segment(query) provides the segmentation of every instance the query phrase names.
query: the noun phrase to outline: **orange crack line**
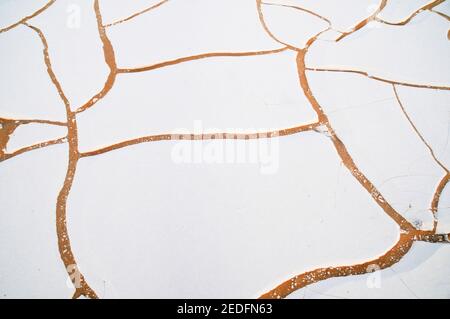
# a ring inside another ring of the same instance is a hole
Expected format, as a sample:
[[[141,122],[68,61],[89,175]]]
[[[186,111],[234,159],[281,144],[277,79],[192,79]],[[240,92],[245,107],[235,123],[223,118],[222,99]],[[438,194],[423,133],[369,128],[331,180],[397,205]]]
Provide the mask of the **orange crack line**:
[[[294,9],[302,11],[310,14],[328,23],[328,27],[315,35],[312,39],[316,39],[320,35],[325,32],[332,29],[331,26],[331,22],[327,19],[309,10],[300,7],[288,5],[275,4],[269,3],[265,3],[261,0],[256,0],[258,15],[261,25],[265,31],[267,35],[275,41],[285,46],[289,49],[298,52],[302,50],[302,48],[298,48],[288,44],[278,39],[270,30],[265,20],[264,15],[262,11],[262,4],[267,5],[280,6]],[[305,47],[309,47],[311,39],[306,43]]]
[[[26,124],[30,124],[34,123],[39,124],[45,124],[59,126],[67,126],[67,124],[66,122],[54,121],[50,120],[32,119],[19,119],[1,118],[0,116],[0,122],[4,121],[13,122],[18,125]]]
[[[182,63],[203,59],[217,57],[237,57],[254,56],[274,54],[286,51],[288,48],[286,47],[277,49],[264,51],[242,52],[227,52],[207,53],[185,57],[179,58],[172,60],[166,61],[147,66],[132,68],[118,68],[116,73],[135,73],[149,71],[165,67],[176,65]]]
[[[376,19],[376,17],[384,8],[387,4],[387,0],[381,0],[380,4],[376,11],[371,15],[359,23],[349,31],[347,32],[343,32],[342,35],[337,38],[336,41],[337,42],[350,35],[362,28],[372,21]]]
[[[51,0],[45,5],[43,7],[36,11],[32,14],[23,18],[19,21],[5,28],[1,29],[0,28],[0,33],[2,33],[10,30],[26,22],[30,19],[35,17],[43,12],[48,8],[54,3],[55,3],[55,0]]]
[[[0,158],[0,162],[2,162],[27,152],[38,149],[50,146],[60,144],[67,142],[67,137],[63,137],[61,138],[55,139],[25,147],[17,150],[11,153],[7,153],[1,154]]]
[[[408,234],[401,234],[398,242],[383,255],[379,257],[364,263],[354,265],[320,268],[297,275],[285,281],[270,291],[260,296],[259,299],[279,299],[284,298],[297,290],[317,282],[332,278],[349,276],[354,275],[360,275],[373,272],[374,270],[385,269],[390,267],[399,261],[411,249],[414,239],[413,235]]]
[[[369,75],[369,73],[364,71],[344,69],[321,68],[318,68],[306,67],[307,72],[308,71],[325,72],[332,72],[351,73],[363,75],[371,79],[379,81],[386,83],[404,86],[418,88],[432,89],[445,90],[450,90],[450,87],[444,86],[429,85],[409,83],[404,82],[400,82],[379,77],[375,76]]]
[[[67,138],[69,146],[69,154],[68,166],[64,183],[57,197],[56,210],[56,229],[58,240],[58,245],[60,256],[65,266],[66,271],[75,287],[75,292],[72,298],[77,298],[81,296],[85,296],[89,298],[97,298],[96,294],[88,284],[79,269],[72,251],[67,226],[66,216],[67,214],[67,201],[72,185],[79,157],[76,115],[70,108],[70,104],[62,89],[61,85],[58,80],[53,70],[48,51],[48,43],[42,31],[37,27],[24,23],[28,27],[36,32],[41,40],[43,47],[44,62],[47,67],[47,72],[60,97],[64,104],[66,112],[68,133]]]
[[[392,84],[393,90],[395,94],[396,99],[403,113],[415,132],[428,149],[432,157],[437,164],[447,173],[449,173],[448,169],[442,162],[437,159],[433,150],[423,136],[419,131],[415,125],[406,111],[404,107],[403,103],[402,103],[397,90],[395,84]]]
[[[301,132],[312,131],[322,124],[317,122],[316,123],[308,124],[291,128],[284,129],[266,132],[250,133],[219,133],[197,134],[164,134],[147,136],[125,141],[92,151],[80,153],[80,157],[88,157],[103,154],[115,150],[134,145],[143,143],[160,141],[181,140],[222,140],[226,139],[243,140],[273,138],[297,134]]]
[[[437,213],[441,196],[442,193],[444,189],[449,182],[450,178],[450,173],[447,171],[446,175],[442,178],[435,191],[434,194],[431,205],[431,210],[433,214],[435,217],[434,225],[433,229],[434,233],[436,232],[438,221],[435,215]]]
[[[130,20],[134,18],[150,11],[159,7],[164,4],[168,2],[170,0],[163,0],[143,10],[138,12],[131,15],[126,18],[104,25],[105,28],[111,27],[116,25]]]
[[[265,31],[269,36],[271,38],[275,41],[287,47],[292,50],[296,51],[300,50],[300,49],[290,45],[280,40],[271,32],[266,23],[264,17],[262,10],[262,0],[256,0],[258,15],[261,25]]]
[[[450,17],[447,15],[441,12],[431,9],[429,9],[429,11],[434,13],[442,17],[448,21],[450,21]]]
[[[446,0],[436,0],[432,2],[425,5],[421,7],[415,11],[407,18],[406,19],[396,23],[393,23],[389,22],[377,17],[374,18],[375,21],[385,24],[393,26],[403,26],[407,24],[418,14],[425,10],[430,10],[436,6],[444,2]]]
[[[449,234],[432,234],[425,232],[418,231],[416,232],[400,234],[400,237],[397,243],[383,255],[379,257],[363,263],[354,265],[320,268],[297,275],[285,281],[275,288],[259,297],[261,299],[279,299],[284,298],[296,291],[307,286],[326,279],[366,274],[389,268],[401,260],[410,250],[415,241],[422,241],[432,243],[449,243]]]
[[[410,249],[414,240],[418,240],[430,242],[449,242],[448,234],[435,234],[435,231],[422,231],[416,229],[388,203],[376,188],[364,175],[357,167],[342,141],[339,139],[329,121],[327,116],[311,91],[306,75],[307,70],[314,71],[318,71],[318,69],[307,68],[305,64],[305,57],[310,46],[318,39],[317,35],[310,39],[306,48],[298,52],[297,62],[300,84],[305,95],[318,116],[319,122],[326,126],[331,136],[332,141],[338,154],[347,168],[363,187],[369,192],[376,202],[384,211],[388,215],[398,224],[401,230],[399,242],[384,255],[372,261],[362,264],[350,266],[322,268],[318,269],[293,277],[267,293],[261,296],[261,298],[283,298],[295,291],[310,284],[333,277],[337,277],[362,274],[372,272],[368,267],[374,264],[381,269],[389,267],[398,262]],[[424,86],[405,83],[400,83],[370,76],[366,72],[358,71],[321,69],[320,71],[334,71],[359,73],[373,79],[394,84],[425,88],[430,88],[430,86]],[[439,196],[448,180],[442,180],[435,194],[435,202],[439,202]],[[445,87],[438,87],[441,89],[450,89]],[[431,206],[437,206],[436,203]]]
[[[112,88],[114,84],[116,78],[117,72],[117,67],[115,59],[115,53],[112,45],[106,33],[105,26],[103,26],[102,17],[100,12],[98,0],[94,0],[94,9],[96,17],[98,31],[100,39],[102,43],[105,61],[108,66],[110,70],[109,74],[103,88],[87,102],[76,110],[75,113],[80,113],[91,107],[105,96]]]
[[[448,168],[444,165],[437,159],[433,150],[419,131],[415,125],[406,111],[401,101],[397,90],[395,84],[392,85],[395,95],[396,99],[403,113],[413,129],[422,142],[426,146],[435,162],[445,171],[445,176],[441,180],[433,196],[433,199],[431,205],[431,211],[433,215],[434,220],[433,231],[436,232],[438,221],[436,217],[436,213],[437,213],[440,196],[444,188],[448,181],[449,176],[449,172]]]
[[[331,27],[331,21],[327,18],[320,15],[310,10],[300,7],[292,5],[282,4],[274,3],[270,3],[261,1],[261,5],[276,6],[290,8],[302,11],[310,14],[324,21]]]
[[[318,116],[319,122],[326,127],[336,150],[343,163],[361,185],[372,197],[378,205],[392,220],[398,224],[401,230],[399,242],[384,255],[372,261],[362,264],[352,266],[334,267],[317,269],[294,277],[286,281],[274,289],[261,296],[261,298],[283,298],[295,291],[310,284],[323,280],[334,277],[362,274],[370,272],[369,266],[375,263],[380,268],[387,268],[399,261],[409,250],[414,240],[422,240],[426,237],[428,241],[438,241],[434,233],[417,230],[401,215],[388,203],[377,189],[358,168],[351,156],[348,152],[345,145],[339,138],[330,123],[327,116],[311,91],[306,74],[306,70],[318,70],[307,68],[305,64],[305,57],[309,48],[318,38],[319,33],[308,41],[306,47],[302,50],[290,47],[298,52],[297,59],[297,68],[301,87],[305,95]],[[261,10],[261,1],[257,0],[259,14],[261,22],[268,35],[279,42],[272,34],[265,24]],[[352,32],[361,28],[373,19],[374,15],[361,22]],[[367,73],[360,71],[346,71],[362,74],[370,77]],[[386,5],[386,1],[382,1],[379,11]],[[444,238],[448,243],[448,236],[444,235],[438,238]],[[386,79],[374,78],[384,82],[388,82]],[[347,33],[342,35],[339,40],[351,33]],[[390,80],[391,84],[398,84]],[[325,69],[322,71],[334,71]]]
[[[331,138],[336,149],[344,164],[365,189],[370,193],[380,207],[404,230],[411,230],[415,228],[393,208],[384,198],[376,188],[357,167],[342,141],[339,138],[336,134],[329,121],[327,116],[311,91],[306,75],[305,58],[307,51],[307,50],[299,52],[297,59],[299,77],[301,86],[305,95],[318,115],[319,119],[327,128],[331,135]]]

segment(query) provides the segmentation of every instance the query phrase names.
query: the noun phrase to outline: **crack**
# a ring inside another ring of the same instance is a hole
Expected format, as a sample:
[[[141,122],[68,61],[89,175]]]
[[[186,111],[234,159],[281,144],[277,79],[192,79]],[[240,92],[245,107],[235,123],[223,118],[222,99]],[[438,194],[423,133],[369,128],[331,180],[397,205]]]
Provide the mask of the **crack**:
[[[326,22],[331,29],[331,21],[325,17],[322,16],[310,10],[296,6],[292,5],[282,4],[275,3],[261,2],[262,5],[273,6],[283,7],[295,9],[300,11],[305,12],[314,16]],[[342,33],[342,32],[335,30],[336,31]]]
[[[40,29],[27,23],[28,20],[43,12],[56,1],[52,0],[39,10],[4,29],[0,29],[0,34],[22,24],[33,30],[40,37],[43,47],[43,54],[47,72],[65,107],[67,122],[33,119],[29,120],[23,119],[19,120],[0,118],[0,162],[30,151],[68,142],[68,165],[63,185],[59,192],[56,203],[56,227],[60,257],[75,288],[74,299],[84,296],[90,298],[97,298],[95,291],[89,286],[79,269],[72,251],[68,233],[66,217],[67,213],[67,203],[76,173],[77,165],[81,158],[95,156],[133,145],[151,142],[175,140],[201,140],[230,139],[243,140],[273,138],[314,131],[327,136],[332,143],[342,163],[379,206],[400,228],[400,237],[397,243],[383,255],[361,264],[316,269],[294,276],[260,297],[263,298],[282,298],[303,287],[330,278],[365,274],[371,272],[374,265],[381,269],[388,268],[401,260],[408,252],[415,241],[434,243],[449,243],[449,234],[436,234],[437,225],[436,214],[442,193],[449,181],[449,171],[436,157],[431,147],[426,141],[406,112],[398,94],[396,86],[445,90],[450,90],[450,87],[399,82],[374,76],[365,71],[306,67],[305,58],[309,48],[325,31],[334,30],[330,21],[326,18],[301,7],[263,2],[262,0],[256,0],[256,7],[261,25],[267,35],[275,41],[283,45],[282,48],[264,51],[246,52],[215,52],[189,56],[141,67],[121,69],[117,67],[114,49],[107,35],[106,28],[118,25],[159,7],[169,1],[165,0],[120,20],[104,25],[98,0],[94,0],[94,7],[99,37],[102,43],[104,59],[109,69],[109,73],[102,89],[85,103],[73,111],[57,77],[53,71],[46,38]],[[301,89],[317,115],[318,122],[273,131],[253,133],[169,134],[151,135],[125,141],[84,153],[79,152],[76,115],[90,108],[105,96],[113,88],[117,74],[134,73],[150,71],[191,61],[216,57],[244,57],[279,53],[289,50],[297,52],[296,64]],[[435,222],[432,231],[418,230],[392,207],[378,190],[357,166],[344,144],[337,135],[329,121],[328,117],[312,93],[305,71],[328,72],[343,72],[360,74],[374,80],[391,84],[400,108],[415,132],[425,145],[438,165],[445,170],[446,174],[440,181],[434,193],[430,210],[433,214]],[[298,48],[285,43],[277,38],[270,30],[264,19],[262,4],[287,7],[305,12],[327,22],[328,27],[309,39],[304,48]],[[65,137],[25,147],[9,154],[5,154],[4,150],[11,135],[18,126],[32,123],[62,126],[67,126],[68,133]],[[341,33],[336,42],[359,30],[372,21],[401,26],[407,24],[415,15],[427,9],[449,20],[449,17],[432,9],[444,0],[436,0],[420,8],[405,20],[395,24],[389,23],[376,17],[387,4],[387,0],[381,0],[379,7],[373,14],[357,24],[350,31]]]
[[[58,195],[56,205],[56,230],[58,241],[58,245],[60,256],[65,266],[67,272],[76,290],[73,297],[85,296],[89,298],[97,298],[96,294],[90,287],[85,280],[79,269],[72,251],[69,238],[66,219],[67,211],[67,201],[72,185],[79,157],[78,146],[78,142],[76,114],[71,111],[70,104],[53,70],[48,50],[48,43],[42,31],[37,27],[24,23],[27,26],[36,32],[41,40],[43,47],[44,62],[47,68],[47,72],[60,97],[64,104],[66,113],[68,134],[67,139],[69,147],[69,157],[66,175],[63,185]]]
[[[326,279],[371,273],[375,267],[380,270],[388,268],[400,261],[409,251],[414,241],[414,237],[408,234],[401,234],[398,242],[382,256],[360,264],[324,268],[320,268],[297,275],[285,281],[270,291],[260,296],[260,299],[279,299],[284,298],[299,289],[306,287],[311,284],[326,280]]]
[[[154,70],[187,62],[204,59],[216,57],[236,57],[257,56],[274,54],[283,52],[287,50],[287,47],[283,47],[278,49],[263,51],[241,52],[225,52],[207,53],[196,55],[184,57],[155,64],[147,66],[132,68],[118,68],[116,73],[136,73]]]
[[[131,15],[126,18],[121,19],[111,23],[104,25],[105,28],[111,27],[130,20],[135,18],[154,9],[155,9],[168,2],[170,0],[163,0],[145,9],[135,13]]]
[[[14,157],[28,152],[31,151],[43,148],[54,145],[66,143],[67,141],[67,137],[64,137],[56,139],[47,141],[29,146],[19,149],[11,153],[5,153],[0,150],[0,162],[1,162],[5,161]]]
[[[436,6],[444,2],[446,0],[436,0],[423,6],[418,9],[411,14],[410,16],[403,20],[399,22],[393,23],[389,22],[377,17],[374,18],[375,21],[388,25],[395,26],[403,26],[409,23],[415,16],[423,11],[428,10],[430,10]]]
[[[449,173],[448,169],[442,162],[437,159],[433,150],[429,144],[427,142],[423,136],[419,131],[415,125],[406,111],[401,101],[397,90],[395,85],[394,84],[392,85],[396,99],[404,115],[413,129],[416,134],[427,148],[435,162],[447,173]]]
[[[377,15],[382,11],[387,4],[387,0],[381,0],[380,4],[376,11],[371,15],[365,19],[360,22],[349,31],[347,32],[343,32],[343,34],[336,39],[336,43],[337,42],[341,40],[359,30],[365,26],[369,23],[375,20]]]
[[[90,108],[105,96],[112,88],[115,82],[116,77],[117,73],[117,68],[115,58],[115,53],[112,45],[106,33],[105,26],[103,26],[102,17],[100,11],[99,4],[98,0],[94,0],[94,9],[96,17],[97,23],[97,27],[100,39],[102,43],[105,62],[108,66],[110,71],[103,88],[87,102],[76,110],[75,113],[79,113],[84,111]]]
[[[446,90],[450,90],[450,87],[446,86],[438,86],[434,85],[418,84],[405,82],[401,82],[387,79],[376,76],[371,75],[367,72],[358,70],[345,69],[329,68],[320,68],[306,67],[306,71],[325,72],[332,72],[351,73],[363,75],[371,79],[382,82],[392,84],[404,86],[409,87],[429,89]]]
[[[431,9],[429,9],[429,11],[438,15],[442,17],[448,21],[450,21],[450,16],[447,15],[441,12]]]
[[[256,4],[258,13],[258,15],[261,25],[265,31],[268,36],[278,43],[283,45],[292,50],[297,51],[301,50],[301,49],[290,45],[278,39],[270,30],[264,18],[264,16],[262,10],[262,4],[263,4],[262,0],[256,0]]]
[[[19,21],[5,28],[1,29],[0,28],[0,33],[6,32],[18,26],[27,22],[28,20],[37,16],[46,10],[53,4],[54,4],[56,0],[51,0],[45,5],[36,11],[34,13],[23,18]]]
[[[434,217],[434,224],[433,229],[434,233],[436,233],[437,227],[439,222],[436,215],[438,211],[441,195],[444,189],[449,182],[450,178],[450,173],[447,171],[446,175],[442,178],[437,187],[434,193],[433,198],[431,204],[431,211]]]
[[[49,120],[37,119],[17,119],[1,118],[0,116],[0,124],[3,122],[14,122],[19,125],[23,125],[35,123],[36,124],[44,124],[58,126],[67,126],[67,123],[65,122]]]
[[[222,140],[226,139],[245,140],[275,138],[283,136],[287,136],[297,134],[303,132],[312,131],[320,125],[320,123],[309,124],[285,129],[265,132],[251,133],[241,134],[243,133],[220,133],[198,134],[164,134],[147,136],[121,142],[96,150],[83,153],[80,154],[81,157],[89,157],[98,155],[126,147],[143,143],[162,141],[179,140]]]
[[[395,85],[393,83],[392,87],[397,101],[404,115],[413,129],[416,134],[420,139],[429,151],[429,152],[436,163],[444,170],[446,174],[439,184],[433,196],[433,199],[431,205],[431,212],[433,215],[433,231],[435,232],[437,228],[438,221],[436,215],[438,207],[440,196],[447,182],[448,182],[449,172],[448,168],[440,161],[437,159],[433,150],[419,131],[409,116],[404,107],[401,101],[397,90]]]

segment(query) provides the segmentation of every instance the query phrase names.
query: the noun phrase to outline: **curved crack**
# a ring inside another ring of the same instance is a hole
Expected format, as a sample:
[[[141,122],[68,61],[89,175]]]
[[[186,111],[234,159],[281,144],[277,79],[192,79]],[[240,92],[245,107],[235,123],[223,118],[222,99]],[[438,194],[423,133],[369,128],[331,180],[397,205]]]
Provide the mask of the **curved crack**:
[[[331,68],[320,68],[306,67],[306,71],[327,72],[332,72],[351,73],[363,75],[369,78],[374,80],[379,81],[386,83],[398,85],[409,87],[420,88],[430,89],[445,90],[450,90],[450,87],[446,86],[441,86],[421,84],[417,84],[397,81],[387,79],[376,76],[371,75],[367,72],[358,70],[345,69]]]
[[[341,33],[343,34],[337,38],[336,41],[337,42],[341,40],[359,30],[365,26],[372,21],[376,19],[376,17],[384,8],[387,4],[387,0],[381,0],[381,2],[379,6],[375,12],[373,14],[357,24],[356,26],[351,29],[351,31]]]
[[[217,57],[237,57],[256,56],[274,54],[283,52],[287,50],[287,47],[276,49],[263,51],[241,52],[219,52],[207,53],[196,55],[179,58],[172,60],[162,62],[147,66],[132,68],[118,68],[116,73],[136,73],[149,71],[162,68],[179,64],[192,61],[210,58]]]
[[[105,28],[114,26],[119,24],[130,20],[141,15],[159,7],[164,4],[168,2],[170,0],[163,0],[158,3],[138,12],[131,15],[126,18],[121,19],[111,23],[104,25]]]
[[[10,30],[20,25],[20,24],[24,24],[26,22],[30,19],[35,17],[43,12],[48,9],[51,5],[55,3],[56,0],[51,0],[45,5],[41,8],[34,12],[34,13],[23,18],[19,21],[5,28],[1,29],[0,28],[0,33],[2,33]]]
[[[126,147],[143,143],[174,140],[217,140],[228,139],[243,140],[260,139],[273,138],[297,134],[301,132],[311,131],[320,126],[319,122],[310,124],[284,129],[274,131],[253,133],[220,133],[198,134],[165,134],[146,136],[122,142],[92,151],[81,153],[80,156],[85,157],[95,156]]]
[[[299,289],[306,287],[311,284],[326,280],[326,279],[366,274],[374,271],[374,269],[385,269],[390,267],[402,259],[408,252],[412,246],[414,239],[414,237],[408,234],[401,234],[398,242],[388,251],[384,255],[364,263],[354,265],[320,268],[297,275],[285,281],[270,291],[259,297],[262,299],[279,299],[284,298]]]
[[[61,99],[65,107],[68,133],[67,138],[69,146],[68,165],[65,180],[57,198],[56,209],[56,229],[58,240],[58,245],[60,256],[65,266],[67,272],[76,290],[73,297],[85,296],[89,298],[97,298],[96,294],[87,283],[83,275],[79,269],[73,254],[68,233],[66,217],[67,213],[67,200],[73,181],[79,157],[77,127],[76,117],[75,113],[71,111],[69,102],[63,91],[61,86],[53,70],[48,50],[48,43],[42,31],[37,27],[24,23],[28,27],[36,32],[41,40],[43,47],[44,62],[47,68],[47,72]]]
[[[380,18],[376,17],[375,18],[374,20],[380,23],[381,23],[393,26],[403,26],[407,24],[418,14],[425,10],[430,10],[436,6],[444,2],[446,0],[436,0],[432,2],[421,7],[412,13],[410,16],[403,20],[399,22],[394,23],[386,21]]]
[[[65,107],[67,122],[43,120],[16,120],[0,118],[0,162],[26,152],[57,144],[68,142],[69,154],[68,165],[64,183],[58,195],[56,206],[56,226],[60,256],[75,287],[73,298],[84,296],[91,298],[97,298],[96,294],[87,283],[79,269],[71,248],[66,221],[67,203],[74,180],[78,162],[81,158],[99,155],[122,148],[142,143],[173,140],[254,139],[271,138],[290,135],[308,131],[320,132],[325,128],[342,162],[364,189],[370,194],[377,204],[400,228],[400,240],[382,256],[360,264],[345,266],[321,268],[297,275],[260,297],[265,298],[282,298],[299,289],[313,283],[335,277],[365,274],[372,271],[371,266],[375,265],[380,269],[385,269],[400,261],[412,246],[414,241],[421,241],[433,243],[449,243],[449,234],[436,234],[436,217],[433,231],[418,230],[391,206],[378,190],[358,168],[343,142],[339,138],[331,125],[327,116],[313,94],[308,82],[306,71],[356,73],[375,80],[391,84],[400,107],[416,133],[428,149],[434,160],[447,172],[435,190],[431,205],[431,211],[435,215],[437,211],[442,192],[449,181],[449,171],[436,157],[432,149],[420,133],[403,107],[396,88],[397,85],[419,88],[450,90],[450,87],[399,82],[370,75],[365,71],[318,68],[310,68],[305,65],[305,57],[309,48],[323,32],[330,30],[332,26],[328,19],[308,10],[296,6],[280,5],[309,13],[328,23],[328,28],[320,32],[308,40],[305,48],[301,49],[282,42],[271,32],[264,19],[262,5],[279,5],[256,0],[257,9],[261,25],[270,38],[284,46],[274,50],[233,53],[208,53],[185,57],[142,67],[121,69],[117,67],[114,50],[105,29],[132,19],[169,2],[165,0],[123,19],[104,25],[102,21],[98,0],[93,1],[99,36],[102,43],[105,62],[109,69],[109,74],[102,89],[75,111],[71,111],[70,104],[62,89],[61,85],[53,72],[46,38],[40,29],[27,23],[29,19],[43,12],[56,1],[52,0],[40,9],[16,23],[0,30],[1,34],[21,24],[25,25],[38,34],[43,46],[44,61],[47,67],[47,72]],[[190,61],[214,57],[238,57],[279,53],[290,49],[297,52],[297,68],[301,89],[319,118],[317,122],[275,131],[243,134],[237,133],[186,134],[164,134],[147,136],[125,141],[92,151],[83,153],[79,153],[76,114],[87,110],[105,96],[113,88],[117,74],[149,71]],[[4,149],[10,136],[19,125],[31,123],[66,126],[68,130],[67,137],[48,141],[23,148],[11,154],[5,154]],[[379,7],[372,15],[360,22],[348,32],[342,32],[336,41],[340,40],[362,28],[374,20],[382,23],[393,24],[377,18],[378,13],[386,6],[388,0],[381,0]],[[448,19],[446,15],[431,9],[444,1],[438,0],[421,7],[406,19],[393,25],[405,25],[416,15],[423,10],[429,10]]]
[[[98,31],[100,39],[102,43],[104,56],[105,61],[108,66],[110,71],[105,83],[102,89],[88,101],[83,105],[76,110],[75,113],[79,113],[84,111],[90,108],[105,96],[112,88],[114,84],[116,78],[117,72],[117,68],[115,58],[115,53],[112,45],[106,33],[105,26],[103,26],[102,17],[100,11],[99,4],[98,0],[94,0],[94,9],[96,17]]]

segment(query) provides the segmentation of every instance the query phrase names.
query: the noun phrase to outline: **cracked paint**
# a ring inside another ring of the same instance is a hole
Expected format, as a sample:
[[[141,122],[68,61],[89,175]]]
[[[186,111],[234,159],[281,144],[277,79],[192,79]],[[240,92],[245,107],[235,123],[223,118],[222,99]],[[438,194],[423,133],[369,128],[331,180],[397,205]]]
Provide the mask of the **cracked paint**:
[[[56,233],[60,258],[74,286],[73,298],[98,298],[99,293],[93,289],[77,264],[76,252],[73,251],[67,219],[69,200],[80,162],[121,149],[125,151],[133,145],[183,141],[240,140],[245,142],[292,137],[302,139],[302,135],[319,133],[334,149],[342,164],[373,202],[400,230],[398,241],[383,254],[364,262],[339,266],[322,267],[297,274],[283,281],[259,297],[264,298],[284,298],[301,288],[332,278],[366,274],[371,272],[370,265],[375,265],[380,269],[387,269],[399,262],[411,249],[416,241],[436,244],[449,242],[449,234],[438,232],[439,219],[437,212],[450,176],[448,168],[435,152],[432,145],[409,114],[399,91],[401,87],[428,90],[449,91],[450,87],[443,84],[432,84],[401,80],[371,74],[366,70],[338,67],[309,66],[309,56],[317,53],[312,48],[325,41],[320,36],[331,30],[339,35],[333,40],[325,40],[339,46],[369,27],[373,23],[401,28],[406,27],[422,14],[430,14],[448,22],[449,18],[445,13],[436,10],[445,0],[430,1],[424,4],[419,2],[420,7],[408,11],[407,17],[400,21],[391,22],[379,17],[385,7],[389,7],[390,0],[381,0],[373,10],[368,10],[365,18],[354,22],[349,30],[339,30],[333,26],[333,19],[315,12],[311,9],[302,7],[295,1],[264,2],[260,0],[254,1],[254,13],[251,17],[256,24],[254,30],[262,30],[272,47],[262,50],[255,45],[255,50],[241,51],[221,51],[197,53],[186,56],[171,57],[157,62],[152,61],[146,65],[121,67],[118,61],[124,53],[116,54],[121,41],[110,39],[110,33],[138,19],[144,20],[150,13],[157,14],[158,10],[168,8],[176,0],[154,1],[147,7],[124,17],[105,23],[102,14],[103,1],[95,0],[91,8],[95,16],[97,36],[102,48],[103,61],[108,71],[102,87],[86,101],[77,106],[70,102],[53,66],[52,44],[47,38],[45,32],[34,23],[33,19],[39,16],[45,21],[45,12],[54,6],[56,1],[50,1],[35,11],[0,29],[0,36],[20,27],[26,27],[35,34],[42,46],[42,61],[45,65],[47,74],[62,103],[66,118],[65,122],[39,119],[14,119],[8,114],[0,118],[0,164],[26,153],[60,144],[66,144],[68,148],[68,162],[64,181],[55,202]],[[107,114],[108,105],[100,105],[118,84],[118,77],[129,77],[138,73],[153,72],[167,68],[176,68],[188,63],[207,61],[219,58],[238,59],[277,55],[286,51],[296,56],[291,66],[298,78],[298,93],[304,96],[317,117],[314,121],[284,128],[264,131],[232,132],[221,130],[205,133],[174,134],[170,132],[137,137],[86,151],[80,151],[79,141],[81,127],[77,125],[97,107],[102,107]],[[421,229],[419,224],[408,220],[383,193],[360,167],[337,129],[333,125],[333,121],[310,84],[310,73],[346,73],[360,76],[391,87],[392,95],[412,132],[420,141],[442,173],[426,208],[433,219],[433,229]],[[67,136],[26,146],[9,153],[6,148],[12,135],[20,126],[32,123],[42,125],[58,126],[67,128]],[[290,36],[288,25],[278,27],[279,19],[270,20],[270,14],[277,11],[305,15],[319,23],[320,27],[299,40]]]

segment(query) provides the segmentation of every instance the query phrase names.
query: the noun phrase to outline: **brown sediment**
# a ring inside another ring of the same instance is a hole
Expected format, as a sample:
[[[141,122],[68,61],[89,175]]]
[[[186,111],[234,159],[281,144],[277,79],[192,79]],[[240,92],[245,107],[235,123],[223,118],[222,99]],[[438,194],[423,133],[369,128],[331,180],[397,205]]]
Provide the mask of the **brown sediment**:
[[[217,57],[239,57],[254,56],[267,55],[274,54],[286,51],[288,48],[286,47],[277,49],[264,51],[240,52],[218,52],[208,53],[190,56],[167,61],[147,66],[132,68],[118,68],[116,73],[136,73],[149,71],[170,66],[176,65],[182,63],[198,60]]]
[[[1,29],[0,28],[0,33],[2,33],[10,30],[16,27],[21,24],[25,23],[26,22],[30,19],[35,17],[43,12],[53,4],[57,0],[52,0],[48,2],[48,3],[38,10],[34,12],[34,13],[23,18],[19,21],[5,28]]]
[[[403,20],[399,22],[393,23],[389,22],[377,17],[376,16],[374,20],[381,23],[389,25],[398,26],[403,26],[409,23],[416,15],[425,10],[430,10],[436,6],[444,2],[446,0],[436,0],[432,2],[421,7],[413,12],[410,16]]]
[[[76,117],[75,113],[71,111],[70,104],[53,70],[48,50],[48,44],[44,35],[40,29],[34,26],[24,23],[38,34],[41,40],[43,47],[44,62],[47,68],[47,72],[65,107],[67,122],[67,140],[69,145],[68,166],[63,186],[58,195],[56,206],[56,229],[58,240],[58,246],[60,255],[69,276],[76,290],[73,297],[85,296],[89,298],[97,298],[96,294],[90,287],[85,280],[78,267],[71,248],[67,227],[66,215],[67,205],[67,201],[75,174],[77,164],[79,159],[77,127]]]
[[[19,125],[16,121],[0,118],[0,161],[2,161],[5,154],[5,151],[6,147],[11,135]]]
[[[306,71],[327,72],[331,72],[350,73],[359,74],[367,77],[374,80],[379,81],[386,83],[404,86],[418,88],[431,89],[446,90],[450,90],[450,87],[446,86],[442,86],[430,85],[410,83],[391,80],[371,75],[367,72],[358,70],[345,69],[331,68],[320,68],[306,67]]]
[[[381,0],[380,4],[376,11],[371,15],[359,23],[349,31],[347,32],[343,32],[342,35],[337,38],[336,41],[337,42],[359,30],[365,26],[372,21],[375,20],[377,15],[383,10],[387,3],[387,0]]]
[[[398,242],[388,251],[384,255],[364,263],[346,266],[342,266],[321,268],[306,272],[291,278],[270,291],[259,297],[262,299],[279,299],[284,298],[297,290],[317,282],[332,278],[366,274],[378,270],[385,269],[390,267],[402,259],[411,248],[414,240],[414,236],[407,234],[401,234]]]
[[[105,96],[112,88],[114,84],[116,78],[117,72],[117,67],[115,59],[115,53],[112,45],[106,33],[105,26],[103,25],[102,18],[99,7],[99,3],[98,0],[94,0],[94,9],[96,17],[98,33],[102,44],[104,56],[105,61],[108,66],[110,71],[105,83],[102,89],[95,95],[91,98],[83,105],[78,108],[74,113],[80,113],[91,107]]]
[[[121,23],[128,21],[134,18],[150,11],[159,7],[164,4],[168,2],[170,0],[163,0],[145,9],[135,13],[131,15],[126,18],[104,25],[104,27],[109,27],[114,26]]]
[[[246,133],[234,133],[230,132],[202,134],[164,134],[147,136],[134,139],[114,144],[103,148],[88,152],[81,153],[80,156],[85,157],[95,156],[126,147],[138,144],[151,142],[175,140],[212,140],[231,139],[242,140],[261,139],[274,138],[282,136],[286,136],[313,130],[318,127],[321,123],[312,123],[304,125],[285,129],[264,132]]]

